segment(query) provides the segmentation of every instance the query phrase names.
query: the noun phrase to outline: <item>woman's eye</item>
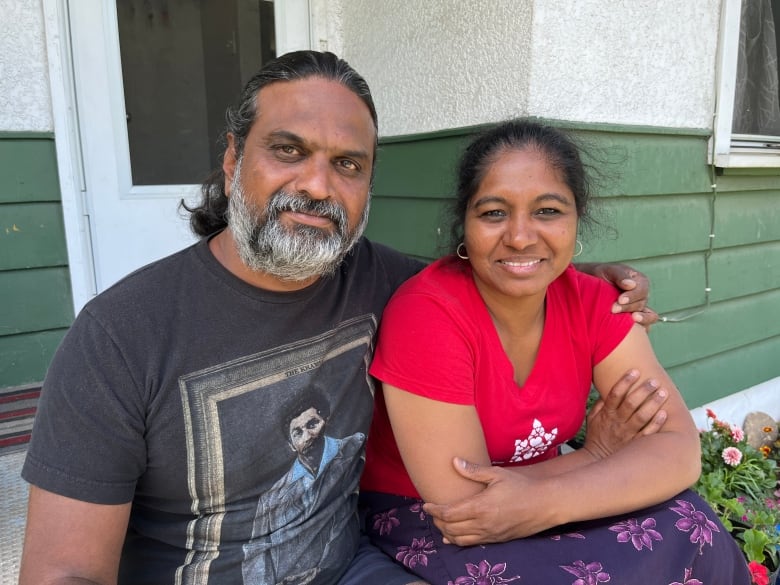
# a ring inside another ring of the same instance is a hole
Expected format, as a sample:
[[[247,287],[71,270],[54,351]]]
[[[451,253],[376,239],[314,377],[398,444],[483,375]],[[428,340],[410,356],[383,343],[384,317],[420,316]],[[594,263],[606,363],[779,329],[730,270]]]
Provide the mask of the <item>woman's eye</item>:
[[[537,211],[538,216],[539,215],[548,216],[556,215],[560,213],[561,212],[557,209],[553,208],[544,208]]]
[[[497,209],[488,210],[481,213],[479,217],[496,218],[500,218],[506,216],[505,211]]]

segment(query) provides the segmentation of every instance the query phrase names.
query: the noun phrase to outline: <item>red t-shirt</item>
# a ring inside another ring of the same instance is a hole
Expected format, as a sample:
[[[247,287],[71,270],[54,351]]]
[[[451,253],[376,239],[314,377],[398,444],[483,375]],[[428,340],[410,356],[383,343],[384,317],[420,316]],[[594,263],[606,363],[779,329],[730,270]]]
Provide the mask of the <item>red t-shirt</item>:
[[[383,313],[376,351],[370,373],[381,381],[421,396],[444,402],[475,406],[481,422],[490,458],[494,465],[517,465],[538,462],[556,455],[558,446],[575,435],[584,420],[586,401],[591,387],[593,367],[612,352],[633,326],[630,315],[610,313],[619,292],[603,280],[578,272],[571,266],[547,288],[545,325],[535,364],[522,388],[515,383],[513,367],[505,353],[487,309],[475,285],[469,265],[451,256],[434,262],[399,288]],[[361,487],[365,490],[419,497],[405,469],[395,442],[382,393],[378,390]]]

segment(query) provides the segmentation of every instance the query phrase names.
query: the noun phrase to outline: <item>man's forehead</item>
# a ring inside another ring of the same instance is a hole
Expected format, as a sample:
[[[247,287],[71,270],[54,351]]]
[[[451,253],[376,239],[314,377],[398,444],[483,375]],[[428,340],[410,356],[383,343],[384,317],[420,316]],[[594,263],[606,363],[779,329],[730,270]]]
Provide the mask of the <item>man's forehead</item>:
[[[304,137],[309,129],[326,127],[333,131],[349,132],[358,136],[367,134],[373,142],[376,138],[376,129],[370,110],[364,101],[349,88],[336,81],[319,77],[310,77],[304,79],[274,82],[260,89],[256,98],[256,116],[254,125],[262,127],[263,133],[289,132]]]

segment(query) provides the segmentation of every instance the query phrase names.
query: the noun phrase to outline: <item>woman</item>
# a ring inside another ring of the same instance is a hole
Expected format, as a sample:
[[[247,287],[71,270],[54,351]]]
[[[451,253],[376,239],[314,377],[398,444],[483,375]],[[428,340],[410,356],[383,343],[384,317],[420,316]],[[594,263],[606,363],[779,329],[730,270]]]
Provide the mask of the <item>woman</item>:
[[[729,585],[749,584],[747,568],[734,542],[705,503],[686,488],[696,481],[700,470],[699,436],[678,390],[656,359],[645,331],[628,316],[609,312],[617,294],[607,283],[575,271],[570,265],[577,247],[577,226],[588,219],[589,184],[576,146],[558,130],[528,121],[508,121],[484,133],[467,148],[460,163],[455,232],[461,236],[454,255],[439,259],[401,287],[384,312],[372,374],[383,383],[371,432],[362,486],[367,532],[389,554],[432,584],[501,583],[560,584],[635,583]],[[586,401],[592,383],[602,395],[619,382],[627,370],[638,385],[640,376],[668,392],[666,423],[659,433],[640,436],[612,454],[604,455],[584,449],[558,457],[558,446],[576,433],[584,417]]]

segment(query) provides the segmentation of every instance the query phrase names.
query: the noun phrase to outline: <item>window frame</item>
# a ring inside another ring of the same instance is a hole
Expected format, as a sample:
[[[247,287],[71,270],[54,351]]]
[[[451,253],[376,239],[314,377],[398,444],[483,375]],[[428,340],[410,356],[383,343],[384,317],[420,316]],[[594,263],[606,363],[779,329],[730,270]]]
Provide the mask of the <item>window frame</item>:
[[[733,134],[732,129],[736,82],[742,0],[723,0],[721,7],[720,34],[718,46],[716,74],[716,102],[713,131],[709,147],[709,163],[722,168],[780,168],[780,142],[772,140],[761,141],[760,136]]]

